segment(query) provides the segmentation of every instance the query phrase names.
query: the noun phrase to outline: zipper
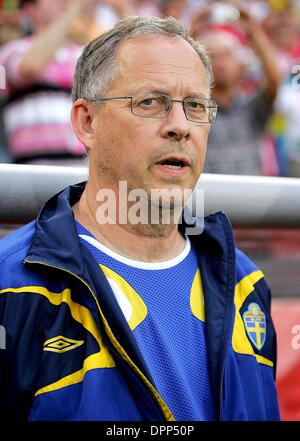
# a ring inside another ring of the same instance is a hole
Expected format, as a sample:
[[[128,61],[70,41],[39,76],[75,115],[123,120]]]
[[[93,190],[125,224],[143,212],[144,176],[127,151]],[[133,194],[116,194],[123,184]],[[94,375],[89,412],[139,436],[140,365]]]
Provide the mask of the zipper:
[[[220,388],[219,392],[220,402],[219,417],[220,421],[222,421],[223,413],[223,407],[222,403],[223,399],[223,386],[224,380],[225,362],[228,345],[230,330],[227,330],[227,333],[224,346],[224,349],[222,361],[222,368],[221,373]],[[222,211],[221,213],[226,224],[226,226],[223,222],[223,227],[226,235],[227,237],[227,244],[228,242],[228,227],[230,224],[230,222],[227,217]],[[234,242],[232,232],[230,236],[231,244],[234,248]],[[233,303],[234,301],[234,292],[235,286],[233,286]],[[233,315],[233,319],[234,321],[234,317]]]
[[[224,377],[225,365],[225,361],[228,343],[228,337],[227,335],[224,347],[224,355],[222,361],[221,379],[220,384],[220,395],[219,393],[220,400],[219,419],[221,421],[222,421],[223,411],[222,401],[223,399],[223,387]]]
[[[63,268],[56,266],[37,261],[33,261],[25,259],[24,258],[23,263],[30,264],[37,264],[48,267],[60,270],[72,276],[81,281],[89,290],[96,304],[104,325],[105,330],[109,340],[117,354],[130,366],[137,375],[151,395],[156,403],[157,403],[162,413],[167,421],[176,421],[172,413],[158,392],[150,382],[130,358],[124,349],[115,338],[113,333],[110,328],[108,323],[101,309],[97,298],[95,294],[87,282],[77,275]]]

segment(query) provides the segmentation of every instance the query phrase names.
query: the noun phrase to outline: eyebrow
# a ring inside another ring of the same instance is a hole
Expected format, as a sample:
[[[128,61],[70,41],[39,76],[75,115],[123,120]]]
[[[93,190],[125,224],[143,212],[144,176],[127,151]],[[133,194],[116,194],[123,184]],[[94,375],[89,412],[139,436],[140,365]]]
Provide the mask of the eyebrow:
[[[168,91],[161,89],[152,89],[150,88],[146,90],[143,86],[143,88],[141,91],[135,92],[134,92],[135,94],[140,93],[152,93],[168,95],[170,96],[170,94]],[[191,97],[195,98],[210,99],[210,97],[207,97],[206,94],[199,92],[201,93],[188,93],[185,97],[185,98],[189,98]]]

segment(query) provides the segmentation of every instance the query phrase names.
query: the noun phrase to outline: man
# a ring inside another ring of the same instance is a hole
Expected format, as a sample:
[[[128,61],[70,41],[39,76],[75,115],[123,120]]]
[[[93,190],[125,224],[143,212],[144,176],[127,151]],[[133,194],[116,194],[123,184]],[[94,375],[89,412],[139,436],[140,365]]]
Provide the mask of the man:
[[[275,366],[275,333],[270,316],[269,291],[262,274],[246,256],[235,250],[230,223],[222,212],[206,218],[202,234],[186,235],[187,229],[177,216],[182,209],[180,196],[195,186],[203,166],[209,129],[216,115],[216,105],[210,98],[211,71],[209,61],[203,47],[190,38],[180,23],[171,18],[140,17],[123,19],[114,29],[91,42],[85,49],[77,65],[73,93],[72,119],[75,132],[88,151],[89,163],[89,181],[66,189],[46,203],[36,222],[22,228],[1,242],[0,324],[6,329],[7,341],[1,353],[1,415],[32,420],[271,420],[279,418],[274,378]],[[195,233],[203,227],[203,218],[190,227]],[[136,212],[133,217],[135,195],[140,195]],[[167,201],[161,197],[164,193],[172,195]],[[150,219],[158,211],[155,222]],[[165,222],[167,214],[171,214],[169,222]]]

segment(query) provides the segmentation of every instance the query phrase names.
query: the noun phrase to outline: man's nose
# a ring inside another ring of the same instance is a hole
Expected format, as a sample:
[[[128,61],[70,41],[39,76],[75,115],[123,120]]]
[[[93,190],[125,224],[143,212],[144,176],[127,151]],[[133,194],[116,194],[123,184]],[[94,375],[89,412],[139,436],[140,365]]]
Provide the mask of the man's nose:
[[[169,139],[175,139],[178,141],[184,139],[188,140],[190,137],[190,124],[185,115],[182,102],[172,102],[172,106],[170,111],[166,117],[162,119],[161,133],[162,137]]]

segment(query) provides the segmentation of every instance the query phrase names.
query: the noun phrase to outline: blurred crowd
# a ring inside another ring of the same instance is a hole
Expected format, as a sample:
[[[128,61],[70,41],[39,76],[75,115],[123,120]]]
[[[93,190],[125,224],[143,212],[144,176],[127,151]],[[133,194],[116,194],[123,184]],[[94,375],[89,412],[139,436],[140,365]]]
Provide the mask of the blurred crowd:
[[[85,44],[109,29],[124,16],[137,15],[171,16],[180,20],[207,49],[211,58],[214,76],[212,96],[218,104],[218,116],[210,131],[205,173],[215,173],[284,176],[300,177],[300,0],[211,1],[203,0],[0,0],[0,162],[70,165],[85,165],[84,147],[78,142],[71,127],[70,118],[72,80],[77,60]]]

